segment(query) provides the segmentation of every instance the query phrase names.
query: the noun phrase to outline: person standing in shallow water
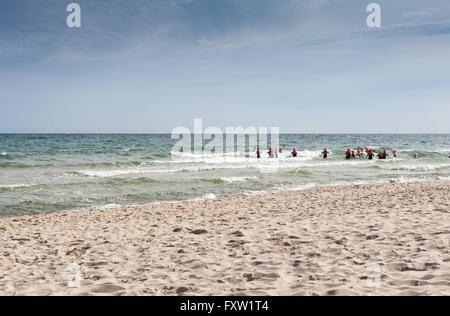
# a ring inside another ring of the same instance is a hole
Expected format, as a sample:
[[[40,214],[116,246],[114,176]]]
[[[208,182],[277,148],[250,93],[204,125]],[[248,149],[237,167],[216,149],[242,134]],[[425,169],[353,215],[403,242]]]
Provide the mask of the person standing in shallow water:
[[[372,149],[370,149],[369,151],[368,149],[367,158],[367,159],[372,160],[373,160],[374,154]]]
[[[298,155],[297,150],[296,152],[296,148],[293,148],[293,149],[292,153],[291,151],[292,157],[297,157]]]
[[[330,152],[326,149],[328,148],[324,148],[324,150],[321,154],[325,160],[328,156],[329,153],[330,155]]]
[[[360,153],[360,159],[362,159],[366,158],[368,152],[366,149],[366,153],[363,148],[362,150],[361,148]]]
[[[256,151],[257,158],[260,159],[261,157],[261,152],[259,146]]]
[[[351,159],[351,150],[349,149],[347,149],[346,156],[347,161],[348,160]]]

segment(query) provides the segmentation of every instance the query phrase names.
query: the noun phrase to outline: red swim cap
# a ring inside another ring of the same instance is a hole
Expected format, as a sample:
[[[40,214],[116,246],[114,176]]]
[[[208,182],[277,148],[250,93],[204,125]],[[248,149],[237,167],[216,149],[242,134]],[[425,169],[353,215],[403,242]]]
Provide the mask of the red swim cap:
[[[352,150],[348,149],[346,150],[349,152]]]

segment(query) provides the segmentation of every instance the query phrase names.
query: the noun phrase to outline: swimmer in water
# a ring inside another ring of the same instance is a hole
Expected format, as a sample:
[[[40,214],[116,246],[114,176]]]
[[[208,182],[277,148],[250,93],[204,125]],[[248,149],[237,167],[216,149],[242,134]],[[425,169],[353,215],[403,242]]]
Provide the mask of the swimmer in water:
[[[351,150],[349,149],[347,149],[346,156],[347,161],[349,159],[351,159]]]
[[[387,155],[388,157],[389,155],[385,149],[382,155],[382,159],[387,159]]]
[[[360,158],[363,159],[365,158],[368,153],[368,152],[367,148],[365,152],[364,149],[361,149],[360,154]]]
[[[259,160],[261,157],[261,152],[259,146],[256,150],[256,155]]]
[[[296,148],[293,148],[293,149],[292,153],[291,151],[292,157],[297,157],[298,155],[298,151],[297,153]]]
[[[352,151],[351,158],[353,159],[357,158],[356,157],[355,151]]]
[[[273,151],[273,149],[274,148],[270,147],[268,152],[267,153],[269,156],[269,158],[273,158],[274,156]]]
[[[367,159],[372,160],[374,156],[373,150],[371,149],[368,150]]]
[[[414,158],[418,158],[420,156],[416,153],[415,153],[411,156]]]
[[[393,157],[396,158],[397,158],[397,152],[395,149],[393,152]]]
[[[377,154],[378,159],[384,159],[382,158],[383,156],[383,155],[381,151],[380,150],[378,156]]]
[[[360,159],[361,159],[361,153],[359,149],[358,148],[356,156]]]
[[[330,153],[327,149],[328,148],[324,148],[323,152],[321,153],[321,157],[322,155],[324,159],[326,159]]]

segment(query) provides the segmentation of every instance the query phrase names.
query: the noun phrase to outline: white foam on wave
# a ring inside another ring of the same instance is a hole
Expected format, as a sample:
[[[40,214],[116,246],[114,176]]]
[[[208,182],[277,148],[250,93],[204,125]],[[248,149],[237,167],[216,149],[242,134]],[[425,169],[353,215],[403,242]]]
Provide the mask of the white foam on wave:
[[[308,183],[299,185],[291,186],[287,186],[281,185],[277,187],[274,188],[275,191],[289,191],[306,190],[311,189],[317,186],[318,186],[318,184],[314,182],[312,183]]]
[[[392,169],[402,171],[433,171],[437,169],[437,166],[427,165],[416,165],[418,166],[410,165],[402,165],[404,166],[400,166],[393,168],[389,168]]]
[[[31,184],[8,184],[4,185],[0,185],[0,189],[14,189],[18,188],[29,187],[33,185]]]
[[[258,177],[254,176],[249,176],[247,177],[219,177],[218,179],[222,180],[223,181],[228,183],[243,182],[251,180],[258,179]]]
[[[198,152],[200,153],[192,152],[172,152],[170,153],[173,159],[174,158],[182,158],[195,160],[208,159],[216,159],[220,158],[222,159],[227,157],[231,158],[236,157],[246,157],[246,155],[252,155],[252,153],[238,152],[232,152],[216,153]]]
[[[150,203],[148,204],[151,205],[170,204],[172,204],[185,202],[202,201],[209,200],[213,200],[217,199],[217,196],[215,194],[209,193],[211,194],[205,194],[200,197],[185,200],[173,201],[158,201]]]
[[[432,171],[437,170],[443,168],[450,167],[450,164],[439,164],[435,165],[403,165],[391,167],[387,168],[393,170],[406,171]]]
[[[113,177],[122,175],[133,174],[154,173],[168,173],[177,171],[175,170],[161,170],[145,169],[133,168],[135,169],[109,170],[90,170],[78,171],[78,173],[86,176],[93,177],[98,177],[102,178],[109,177]]]
[[[266,150],[261,150],[261,158],[258,159],[256,156],[256,152],[251,152],[209,153],[176,152],[171,152],[172,160],[162,161],[163,162],[167,162],[172,161],[176,162],[180,161],[185,162],[212,162],[216,161],[239,162],[251,160],[264,160],[266,159],[271,160],[275,158],[269,158]],[[301,159],[303,160],[308,159],[319,158],[322,151],[313,151],[305,150],[303,151],[298,151],[298,155],[297,159]],[[292,156],[290,151],[284,151],[281,153],[277,153],[278,158],[281,160],[289,158]]]
[[[113,177],[122,175],[133,174],[158,173],[169,173],[192,172],[197,172],[213,170],[218,169],[237,169],[250,168],[253,167],[245,164],[237,165],[218,164],[216,165],[208,165],[195,167],[191,166],[182,167],[174,169],[161,169],[146,167],[140,167],[128,169],[101,170],[87,170],[77,171],[75,172],[86,176],[95,177]]]
[[[174,164],[181,163],[187,163],[196,164],[200,163],[207,164],[220,164],[224,163],[231,164],[238,164],[249,163],[254,162],[258,160],[256,157],[224,157],[216,156],[218,157],[208,158],[185,159],[179,158],[174,158],[173,160],[163,161],[152,161],[155,163],[176,163]]]
[[[321,156],[322,151],[313,151],[306,150],[302,151],[299,151],[299,158],[310,158],[308,159],[316,158],[320,158]]]
[[[292,158],[284,163],[280,163],[280,168],[290,168],[313,167],[317,167],[340,166],[364,166],[376,163],[376,160],[365,160],[359,159],[353,160],[327,161],[323,160],[323,162],[317,162],[311,163],[305,162],[301,160],[297,160],[294,158]]]
[[[206,194],[201,197],[200,200],[212,200],[217,199],[217,196],[216,195],[211,193],[212,194]]]
[[[107,170],[89,170],[79,171],[80,174],[91,177],[98,177],[102,178],[113,177],[124,175],[134,174],[157,173],[174,173],[182,171],[186,169],[161,169],[139,168],[134,168],[132,169]],[[198,171],[197,169],[192,171]],[[185,168],[188,169],[190,168]]]
[[[102,210],[115,209],[125,207],[139,206],[137,205],[122,205],[114,203],[109,203],[111,204],[99,205],[98,206],[94,205],[89,207],[66,210],[69,212],[85,212],[89,211]]]
[[[101,210],[105,210],[110,209],[121,208],[122,206],[122,205],[114,203],[112,203],[108,204],[99,206],[95,206],[90,209]]]
[[[442,149],[437,149],[433,150],[434,152],[439,153],[450,154],[450,148],[440,148]]]
[[[1,152],[0,155],[2,156],[6,156],[7,154],[7,152]]]

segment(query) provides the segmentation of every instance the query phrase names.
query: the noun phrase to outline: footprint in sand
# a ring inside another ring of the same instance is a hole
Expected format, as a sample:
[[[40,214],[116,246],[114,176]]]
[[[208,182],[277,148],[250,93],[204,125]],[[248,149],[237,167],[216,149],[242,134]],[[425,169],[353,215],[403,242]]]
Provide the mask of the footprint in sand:
[[[124,290],[126,290],[122,287],[111,284],[103,284],[91,290],[91,293],[102,294],[109,294]]]

